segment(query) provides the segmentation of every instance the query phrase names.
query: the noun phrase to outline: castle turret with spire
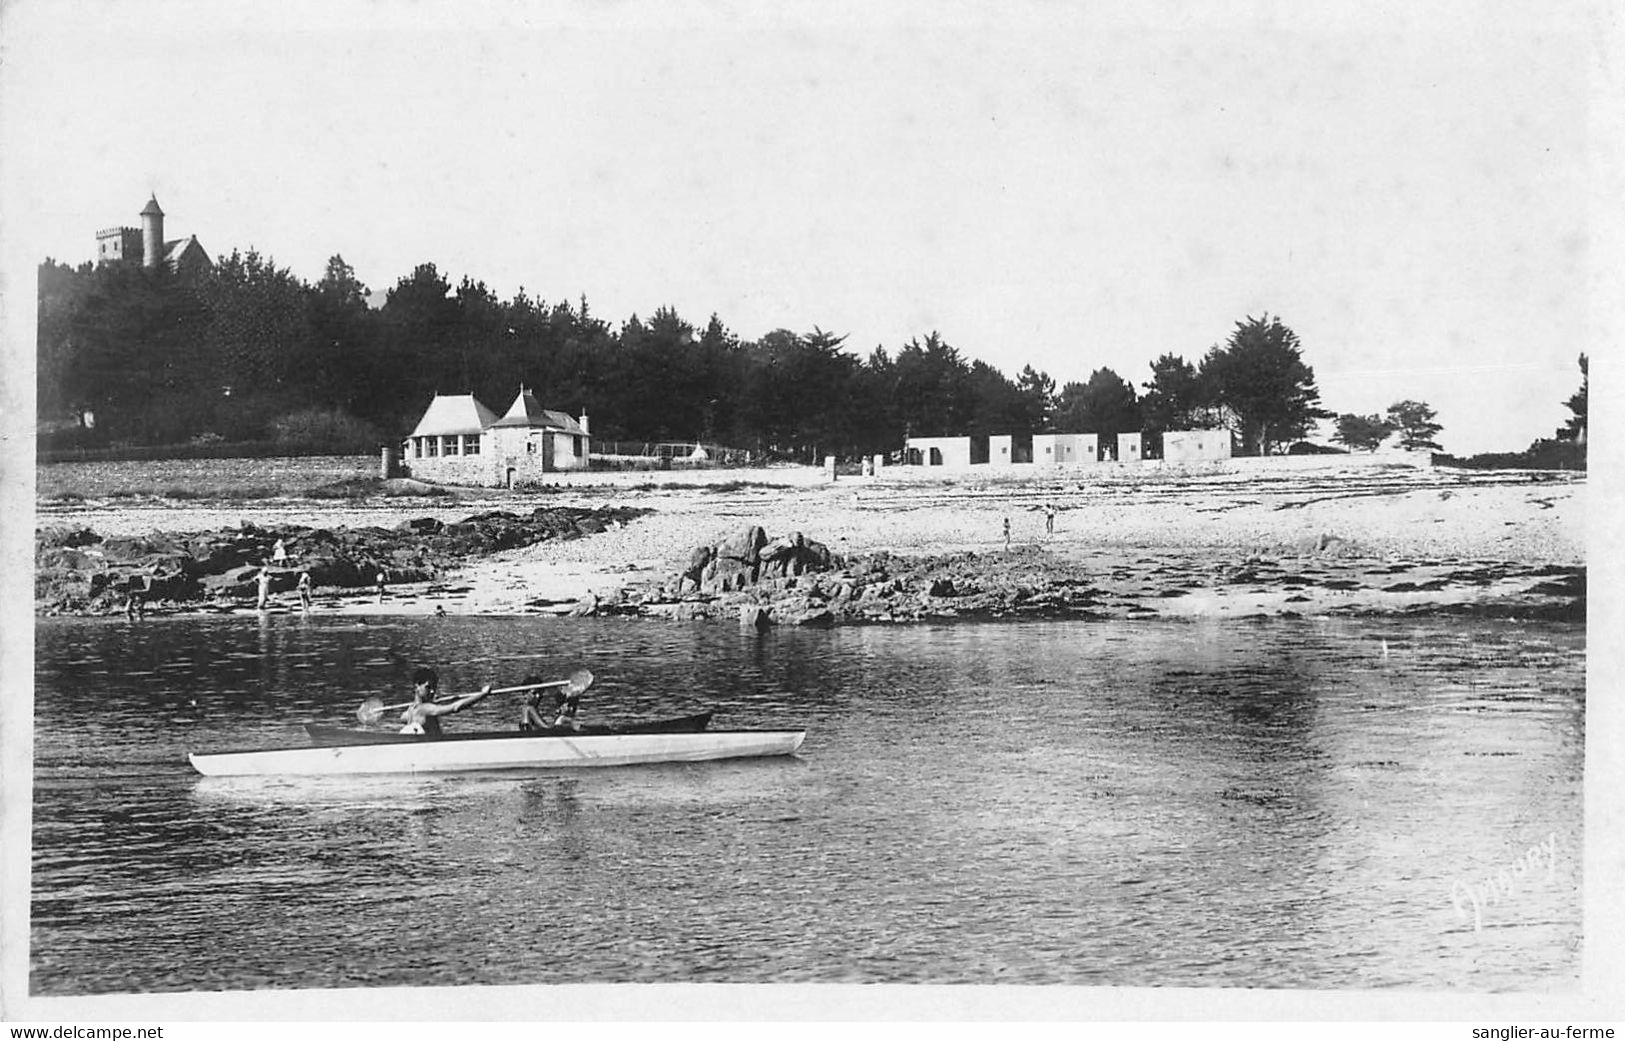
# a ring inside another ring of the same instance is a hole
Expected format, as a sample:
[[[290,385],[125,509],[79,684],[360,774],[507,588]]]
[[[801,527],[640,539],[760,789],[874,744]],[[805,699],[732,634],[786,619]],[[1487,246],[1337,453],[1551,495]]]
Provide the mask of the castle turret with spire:
[[[144,268],[153,269],[164,263],[175,273],[190,276],[212,268],[212,262],[194,234],[186,239],[166,241],[164,237],[164,213],[153,194],[140,213],[142,224],[140,229],[127,226],[105,229],[97,233],[97,262],[134,261],[138,255]]]
[[[154,194],[141,212],[144,247],[143,252],[143,266],[150,269],[157,266],[164,253],[164,214]]]

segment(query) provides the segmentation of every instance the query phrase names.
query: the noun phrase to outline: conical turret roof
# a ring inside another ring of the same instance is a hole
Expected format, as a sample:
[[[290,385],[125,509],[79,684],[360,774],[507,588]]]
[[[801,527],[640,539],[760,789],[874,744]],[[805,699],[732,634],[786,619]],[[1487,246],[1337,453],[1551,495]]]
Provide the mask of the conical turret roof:
[[[141,216],[163,216],[164,214],[157,202],[154,194],[140,213]]]
[[[522,427],[559,429],[571,434],[584,434],[576,420],[565,413],[542,408],[537,398],[532,390],[522,387],[519,394],[506,414],[492,425],[499,427]]]

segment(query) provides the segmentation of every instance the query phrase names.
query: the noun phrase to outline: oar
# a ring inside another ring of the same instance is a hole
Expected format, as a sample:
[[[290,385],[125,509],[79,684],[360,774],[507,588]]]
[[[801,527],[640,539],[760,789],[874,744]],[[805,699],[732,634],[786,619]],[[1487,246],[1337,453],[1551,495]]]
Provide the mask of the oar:
[[[572,696],[584,692],[594,680],[593,674],[588,669],[579,669],[567,679],[493,689],[491,694],[500,694],[555,687],[567,687]],[[386,712],[407,707],[414,702],[405,702],[392,705],[384,705],[380,698],[374,697],[363,702],[356,711],[357,718],[364,724],[376,723]],[[468,696],[465,694],[441,695],[434,701],[439,702]]]

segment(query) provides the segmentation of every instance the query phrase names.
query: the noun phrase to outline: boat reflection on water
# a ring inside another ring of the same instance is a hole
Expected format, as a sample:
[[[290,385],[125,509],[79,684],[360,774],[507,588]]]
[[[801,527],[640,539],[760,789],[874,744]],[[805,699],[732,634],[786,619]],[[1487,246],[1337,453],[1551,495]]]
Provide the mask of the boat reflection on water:
[[[566,792],[577,811],[583,806],[620,806],[667,807],[736,805],[771,796],[778,786],[803,781],[813,766],[804,749],[795,755],[682,763],[633,764],[612,770],[596,767],[462,771],[454,773],[390,773],[347,775],[193,776],[189,796],[198,806],[225,805],[341,808],[346,811],[386,810],[392,812],[427,810],[438,800],[488,797],[557,798]]]

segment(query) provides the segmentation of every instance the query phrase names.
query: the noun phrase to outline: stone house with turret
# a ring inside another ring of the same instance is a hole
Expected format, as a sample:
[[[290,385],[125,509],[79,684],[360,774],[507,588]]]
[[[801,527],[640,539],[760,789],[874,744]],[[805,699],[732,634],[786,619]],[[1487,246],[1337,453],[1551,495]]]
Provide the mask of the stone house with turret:
[[[151,269],[163,264],[182,278],[194,278],[212,269],[213,262],[194,234],[184,239],[168,240],[164,238],[164,213],[153,195],[140,213],[142,228],[120,227],[104,229],[97,233],[97,262],[140,261],[143,267]]]
[[[500,417],[472,395],[436,395],[403,445],[402,462],[407,475],[439,483],[501,487],[540,482],[547,473],[587,468],[590,455],[590,436],[587,416],[572,417],[562,411],[543,409],[534,392],[522,386],[511,407]]]

